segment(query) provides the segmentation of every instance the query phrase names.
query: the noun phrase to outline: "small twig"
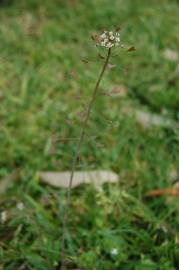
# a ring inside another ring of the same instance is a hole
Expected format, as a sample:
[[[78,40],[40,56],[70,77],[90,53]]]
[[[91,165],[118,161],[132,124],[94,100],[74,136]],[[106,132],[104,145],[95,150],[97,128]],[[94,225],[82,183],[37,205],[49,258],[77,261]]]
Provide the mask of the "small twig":
[[[104,73],[107,67],[111,53],[111,48],[109,48],[107,52],[106,58],[103,66],[98,78],[90,101],[86,112],[85,117],[82,123],[81,133],[79,139],[74,157],[72,162],[72,166],[70,178],[69,185],[67,192],[67,200],[66,205],[64,211],[63,223],[62,232],[62,238],[61,257],[61,265],[60,269],[63,270],[65,269],[65,247],[66,233],[66,229],[68,225],[68,220],[69,208],[71,201],[71,192],[74,175],[76,166],[78,162],[79,157],[82,144],[84,140],[85,133],[92,108],[94,104],[99,88],[100,83],[102,79]]]

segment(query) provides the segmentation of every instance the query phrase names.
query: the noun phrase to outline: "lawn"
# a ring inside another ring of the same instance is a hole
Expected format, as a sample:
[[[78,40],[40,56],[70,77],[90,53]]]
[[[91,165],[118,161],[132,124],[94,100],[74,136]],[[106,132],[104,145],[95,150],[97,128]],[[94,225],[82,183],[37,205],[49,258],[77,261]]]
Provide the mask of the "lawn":
[[[82,0],[20,0],[4,1],[0,5],[0,178],[0,210],[1,214],[0,233],[0,270],[51,270],[60,269],[61,251],[62,220],[65,201],[65,190],[52,187],[41,183],[38,171],[59,171],[70,170],[73,156],[76,148],[76,140],[80,135],[81,114],[88,103],[103,61],[98,55],[105,55],[106,51],[96,47],[90,34],[121,27],[121,41],[125,48],[116,48],[111,60],[111,64],[104,76],[86,131],[86,139],[82,146],[78,170],[95,170],[100,169],[111,170],[118,174],[120,180],[118,184],[106,184],[99,191],[90,185],[83,185],[73,190],[69,216],[68,238],[65,255],[66,269],[95,270],[173,270],[179,268],[179,199],[175,197],[169,198],[165,195],[158,197],[145,197],[146,193],[151,190],[172,187],[179,177],[179,132],[177,123],[179,119],[179,19],[179,1],[175,0]],[[164,124],[153,125],[152,123],[146,126],[136,119],[135,111],[155,114],[164,119]],[[8,178],[12,181],[1,193],[1,186]],[[136,51],[128,53],[127,48],[135,45]],[[170,119],[171,125],[165,125],[165,119]]]

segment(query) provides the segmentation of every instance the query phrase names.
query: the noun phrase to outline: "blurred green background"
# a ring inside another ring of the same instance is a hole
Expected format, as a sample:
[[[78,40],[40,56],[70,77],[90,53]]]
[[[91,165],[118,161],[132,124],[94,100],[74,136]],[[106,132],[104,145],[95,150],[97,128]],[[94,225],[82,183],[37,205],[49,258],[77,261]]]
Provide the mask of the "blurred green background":
[[[177,175],[179,163],[179,135],[177,127],[179,116],[179,51],[179,2],[175,0],[115,0],[111,1],[103,0],[31,0],[4,1],[0,5],[0,176],[3,179],[18,169],[19,177],[1,197],[1,210],[8,209],[14,218],[10,218],[5,230],[3,224],[0,232],[2,269],[58,269],[60,249],[60,216],[59,209],[64,198],[63,191],[57,191],[39,183],[37,172],[41,170],[61,171],[70,169],[72,157],[76,147],[76,141],[72,139],[79,137],[81,120],[79,116],[88,102],[103,61],[98,57],[98,53],[105,55],[106,51],[96,48],[90,37],[92,33],[99,33],[104,29],[110,30],[121,26],[121,41],[125,48],[115,50],[110,62],[117,67],[108,70],[101,85],[101,92],[110,93],[115,91],[123,93],[109,96],[99,94],[86,132],[88,138],[82,147],[80,165],[78,169],[111,169],[120,175],[121,187],[137,200],[134,204],[141,209],[148,207],[143,212],[152,211],[152,218],[147,219],[151,228],[151,232],[146,226],[144,231],[140,232],[139,227],[133,229],[133,218],[139,210],[130,210],[132,202],[125,199],[112,186],[109,193],[105,191],[97,199],[95,191],[88,187],[74,192],[74,206],[71,225],[75,240],[79,235],[74,244],[69,244],[69,269],[138,269],[177,269],[177,250],[175,239],[179,224],[179,220],[175,212],[176,204],[166,206],[164,198],[151,201],[143,201],[144,193],[151,189],[171,186],[172,173]],[[152,126],[145,128],[135,118],[135,111],[153,113],[171,120],[172,125]],[[164,239],[159,245],[151,241],[158,224],[169,223],[169,240]],[[116,227],[120,230],[119,245],[125,248],[120,253],[120,258],[112,259],[103,252],[104,246],[116,246]],[[26,203],[27,210],[23,213],[14,213],[13,206],[18,200]],[[118,214],[108,220],[108,205],[112,214],[117,205],[122,207],[122,222]],[[88,216],[79,215],[80,200],[88,210],[97,208],[93,213],[84,211]],[[126,239],[125,227],[137,235],[140,233],[139,239]],[[102,236],[97,234],[105,227],[109,228],[104,233],[104,239],[110,239],[111,243],[99,242]],[[50,197],[47,208],[40,201],[44,197]],[[132,53],[126,52],[129,46],[136,46],[136,51]],[[92,224],[94,219],[99,217],[99,222]],[[141,249],[141,240],[145,247]],[[90,195],[96,200],[89,200]],[[42,250],[42,243],[47,246]],[[82,252],[77,255],[81,246]],[[100,218],[97,214],[102,211]],[[17,268],[25,264],[24,268]],[[129,256],[125,255],[128,249]],[[85,236],[87,240],[83,243]],[[4,234],[9,236],[4,238]]]

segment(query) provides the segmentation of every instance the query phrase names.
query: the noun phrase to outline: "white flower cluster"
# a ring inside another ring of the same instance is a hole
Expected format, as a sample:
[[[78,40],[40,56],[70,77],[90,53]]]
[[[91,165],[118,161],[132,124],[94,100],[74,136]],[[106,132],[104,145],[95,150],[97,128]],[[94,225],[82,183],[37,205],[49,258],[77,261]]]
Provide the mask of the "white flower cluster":
[[[109,31],[105,31],[100,35],[99,39],[99,43],[98,41],[97,45],[100,46],[108,48],[111,48],[115,46],[119,46],[120,42],[120,34],[117,32]]]

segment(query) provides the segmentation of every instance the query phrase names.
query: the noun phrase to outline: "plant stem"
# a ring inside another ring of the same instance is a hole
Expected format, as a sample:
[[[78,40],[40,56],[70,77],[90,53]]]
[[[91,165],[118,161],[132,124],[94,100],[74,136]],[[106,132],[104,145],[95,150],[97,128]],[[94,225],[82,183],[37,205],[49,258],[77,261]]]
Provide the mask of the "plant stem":
[[[92,108],[96,98],[99,88],[100,83],[103,77],[103,75],[107,67],[111,53],[111,48],[109,48],[105,59],[104,64],[98,78],[94,89],[92,95],[91,99],[88,105],[87,110],[85,117],[85,118],[82,124],[81,131],[75,154],[72,163],[71,173],[70,178],[69,185],[67,193],[67,200],[66,205],[64,210],[64,214],[62,232],[62,239],[61,258],[61,265],[60,269],[63,270],[65,269],[65,257],[64,259],[65,251],[65,232],[68,225],[68,216],[71,200],[71,192],[73,181],[75,171],[80,153],[81,147],[84,140],[85,133]]]

